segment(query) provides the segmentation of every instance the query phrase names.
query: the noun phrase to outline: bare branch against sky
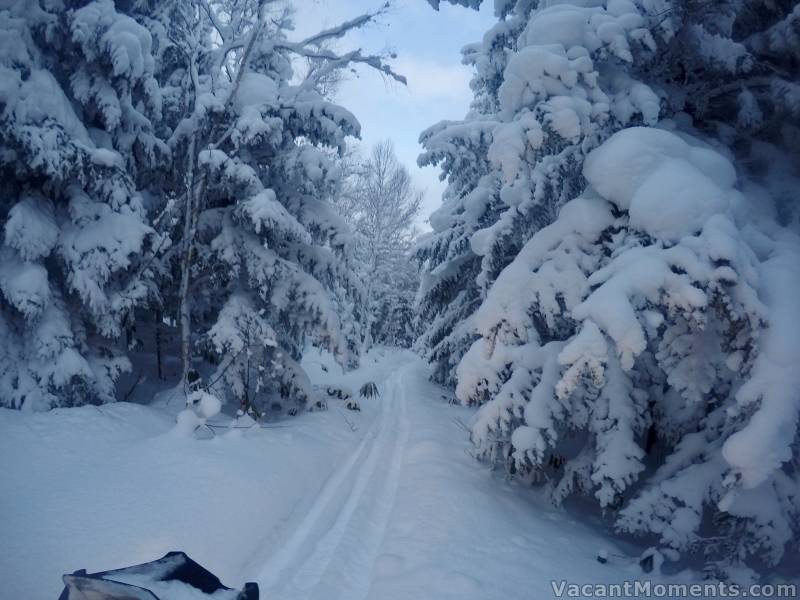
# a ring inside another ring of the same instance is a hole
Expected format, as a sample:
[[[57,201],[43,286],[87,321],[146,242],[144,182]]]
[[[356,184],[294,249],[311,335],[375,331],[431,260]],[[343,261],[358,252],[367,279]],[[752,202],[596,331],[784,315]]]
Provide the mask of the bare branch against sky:
[[[425,190],[420,222],[423,227],[429,215],[439,204],[444,185],[438,180],[438,170],[430,167],[420,168],[415,163],[421,148],[417,141],[420,132],[440,120],[462,118],[468,109],[470,70],[460,63],[460,49],[467,44],[480,40],[482,34],[493,21],[489,4],[480,12],[443,3],[438,13],[424,0],[397,0],[386,14],[368,27],[352,32],[349,39],[366,52],[373,53],[389,50],[396,53],[397,58],[391,62],[396,71],[408,78],[407,88],[389,81],[368,69],[360,69],[349,79],[340,84],[336,99],[352,110],[361,123],[363,142],[366,150],[382,139],[393,139],[398,157],[409,169],[417,187]],[[298,39],[367,11],[379,9],[384,3],[378,0],[305,0],[298,3],[295,19]]]

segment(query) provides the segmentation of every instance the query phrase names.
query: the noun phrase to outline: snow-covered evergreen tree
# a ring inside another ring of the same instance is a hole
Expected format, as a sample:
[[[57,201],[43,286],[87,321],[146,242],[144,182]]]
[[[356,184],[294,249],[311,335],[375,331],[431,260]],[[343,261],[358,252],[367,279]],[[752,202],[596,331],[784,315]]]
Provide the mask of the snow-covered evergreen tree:
[[[487,158],[490,135],[495,123],[488,119],[484,122],[477,114],[475,119],[457,123],[443,122],[424,132],[420,139],[428,151],[418,159],[421,166],[442,163],[443,176],[448,177],[448,186],[444,193],[443,205],[428,219],[433,231],[420,237],[415,254],[422,267],[418,300],[420,318],[426,324],[416,346],[434,366],[433,381],[450,386],[455,386],[455,367],[475,336],[466,324],[481,299],[478,278],[481,271],[481,260],[469,245],[472,235],[496,218],[499,206],[497,182]]]
[[[168,149],[154,134],[154,124],[160,117],[161,99],[154,75],[151,34],[130,17],[119,12],[111,0],[85,2],[41,3],[23,0],[4,2],[0,11],[0,180],[3,192],[0,209],[3,226],[0,275],[0,405],[31,409],[113,400],[115,379],[130,364],[115,343],[125,318],[148,295],[151,277],[146,258],[154,238],[139,189],[142,179],[168,156]]]
[[[480,43],[465,49],[465,60],[475,66],[473,109],[464,121],[441,123],[423,134],[424,163],[442,162],[449,184],[442,208],[432,220],[435,232],[421,253],[429,271],[421,289],[436,332],[426,341],[440,380],[455,376],[457,396],[466,404],[480,405],[471,433],[482,458],[503,464],[518,477],[544,483],[556,503],[575,493],[591,496],[623,532],[656,535],[668,558],[687,551],[704,552],[714,576],[746,574],[748,564],[776,564],[800,531],[800,491],[797,461],[800,382],[789,366],[800,359],[798,322],[790,309],[800,266],[800,240],[786,225],[797,224],[798,128],[785,119],[798,114],[795,100],[798,38],[790,32],[798,17],[790,4],[653,2],[613,0],[598,6],[579,3],[495,2],[499,22]]]
[[[360,62],[398,79],[381,58],[354,50],[338,55],[328,45],[374,19],[376,14],[363,15],[300,41],[290,41],[291,6],[284,2],[237,0],[161,2],[97,0],[40,5],[13,1],[2,6],[2,149],[4,241],[0,263],[3,405],[35,407],[113,400],[116,376],[130,365],[113,340],[142,318],[160,328],[179,324],[184,384],[196,377],[194,363],[207,358],[220,366],[210,380],[246,406],[275,393],[303,402],[310,388],[297,362],[307,342],[329,349],[344,366],[357,362],[364,291],[350,264],[351,238],[347,226],[329,202],[341,179],[335,154],[343,150],[345,138],[360,133],[356,117],[321,94],[341,69]],[[298,58],[310,65],[303,77],[295,77],[293,63]],[[142,307],[146,300],[159,311],[155,319]]]
[[[308,396],[308,382],[297,364],[308,341],[333,353],[343,366],[357,363],[362,289],[348,262],[350,238],[347,226],[329,202],[341,176],[330,151],[343,152],[346,137],[359,135],[359,124],[349,111],[322,97],[319,85],[331,72],[361,62],[395,76],[380,58],[355,50],[339,55],[325,48],[325,44],[371,21],[375,15],[364,15],[300,41],[290,41],[291,13],[285,3],[248,0],[167,2],[149,22],[161,45],[165,121],[170,131],[174,179],[166,183],[164,198],[171,201],[173,252],[166,254],[166,273],[172,273],[171,304],[179,306],[184,380],[188,379],[199,347],[220,366],[210,380],[248,409],[277,392],[302,404]],[[295,81],[292,61],[297,57],[316,63],[305,77]]]
[[[601,10],[571,4],[534,11],[535,3],[527,2],[497,6],[504,19],[486,34],[482,42],[464,49],[464,61],[477,69],[472,84],[475,96],[470,114],[463,121],[439,123],[421,135],[426,151],[420,158],[420,164],[441,163],[449,184],[442,208],[430,218],[434,231],[417,255],[428,264],[421,292],[426,317],[433,322],[424,342],[436,367],[435,378],[443,383],[454,383],[454,368],[474,336],[463,323],[473,313],[502,268],[506,266],[533,232],[553,221],[560,206],[583,189],[580,169],[584,155],[614,130],[631,123],[655,123],[660,101],[648,87],[630,78],[624,65],[635,61],[645,67],[655,54],[655,43],[640,14],[625,4]]]

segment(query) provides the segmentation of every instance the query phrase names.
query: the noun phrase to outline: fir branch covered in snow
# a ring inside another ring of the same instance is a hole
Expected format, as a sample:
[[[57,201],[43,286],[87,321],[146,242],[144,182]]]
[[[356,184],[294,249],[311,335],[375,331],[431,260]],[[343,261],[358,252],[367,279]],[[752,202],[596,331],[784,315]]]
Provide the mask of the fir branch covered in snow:
[[[620,531],[656,537],[670,559],[692,551],[704,554],[711,575],[729,577],[758,564],[777,565],[800,532],[800,489],[796,462],[800,413],[800,380],[787,366],[800,360],[798,321],[790,312],[800,257],[797,229],[797,127],[783,120],[793,112],[786,76],[797,68],[797,40],[784,35],[795,11],[786,3],[757,8],[740,4],[725,5],[721,19],[716,4],[614,2],[592,7],[580,4],[495,3],[499,20],[480,43],[465,48],[464,60],[475,67],[473,108],[463,121],[439,123],[423,134],[421,164],[440,164],[449,184],[440,210],[430,219],[434,230],[417,253],[426,267],[420,294],[432,326],[423,341],[437,380],[454,384],[461,403],[479,407],[470,431],[481,458],[502,465],[519,479],[542,484],[557,504],[573,493],[591,497]],[[767,38],[794,49],[781,55],[768,50]]]
[[[0,327],[2,331],[0,371],[0,405],[33,410],[67,405],[105,402],[115,398],[114,381],[130,364],[116,341],[131,310],[152,293],[152,273],[143,258],[156,241],[139,188],[157,163],[169,157],[169,148],[154,134],[161,112],[161,98],[154,74],[151,34],[128,15],[118,12],[111,1],[97,1],[69,10],[56,7],[45,9],[26,2],[11,3],[0,12],[0,57],[3,83],[0,97],[3,245],[0,254]]]

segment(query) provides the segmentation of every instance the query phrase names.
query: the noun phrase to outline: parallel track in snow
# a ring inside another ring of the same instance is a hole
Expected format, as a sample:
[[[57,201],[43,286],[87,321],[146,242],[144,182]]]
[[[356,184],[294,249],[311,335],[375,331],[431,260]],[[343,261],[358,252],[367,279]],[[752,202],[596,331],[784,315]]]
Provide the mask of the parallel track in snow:
[[[339,598],[363,600],[369,592],[372,570],[383,540],[400,481],[403,458],[409,438],[409,424],[403,380],[404,368],[388,377],[379,413],[372,427],[346,461],[326,482],[315,501],[299,523],[264,567],[258,580],[266,598],[300,600],[332,600]]]

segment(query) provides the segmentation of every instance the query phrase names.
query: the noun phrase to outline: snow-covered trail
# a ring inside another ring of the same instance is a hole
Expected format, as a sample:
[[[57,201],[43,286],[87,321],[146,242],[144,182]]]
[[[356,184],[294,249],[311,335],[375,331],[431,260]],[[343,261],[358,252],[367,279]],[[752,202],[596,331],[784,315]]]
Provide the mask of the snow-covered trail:
[[[247,567],[267,598],[286,600],[384,600],[416,598],[435,599],[523,599],[552,597],[551,579],[609,582],[637,576],[634,567],[602,566],[594,558],[604,545],[597,533],[575,522],[562,511],[532,505],[533,499],[510,484],[499,483],[468,455],[465,435],[455,419],[468,417],[470,411],[441,402],[442,390],[427,382],[425,367],[410,354],[385,380],[374,420],[355,449],[326,480],[310,508],[279,532],[271,532]]]
[[[175,413],[181,406],[142,406],[124,403],[29,414],[0,409],[0,477],[5,493],[0,493],[0,578],[5,582],[0,597],[49,600],[61,591],[61,575],[82,568],[99,571],[153,560],[172,550],[183,550],[233,587],[256,579],[268,600],[330,600],[524,600],[554,598],[550,581],[614,582],[643,576],[633,564],[600,564],[594,559],[601,548],[620,554],[599,527],[576,522],[567,512],[538,501],[534,490],[504,481],[501,474],[491,473],[469,456],[470,444],[456,420],[470,421],[472,410],[447,404],[440,388],[428,382],[426,365],[410,353],[384,349],[366,356],[361,369],[346,374],[336,370],[330,357],[311,357],[305,365],[319,385],[342,385],[356,389],[368,380],[377,382],[382,397],[362,401],[362,413],[348,413],[339,401],[331,401],[329,411],[312,412],[245,433],[234,431],[205,440],[175,434]]]
[[[268,561],[257,579],[269,598],[303,599],[366,598],[371,582],[370,575],[376,562],[395,501],[409,435],[409,421],[407,413],[407,397],[403,385],[408,368],[404,367],[387,378],[378,414],[362,441],[344,463],[329,478],[313,505],[289,537],[280,544],[279,549]]]

